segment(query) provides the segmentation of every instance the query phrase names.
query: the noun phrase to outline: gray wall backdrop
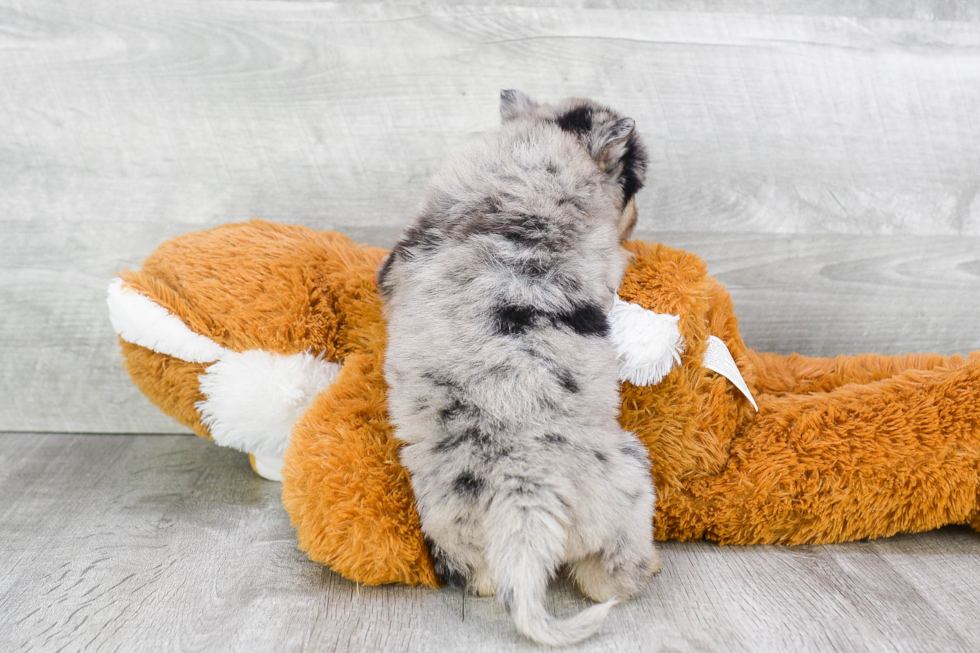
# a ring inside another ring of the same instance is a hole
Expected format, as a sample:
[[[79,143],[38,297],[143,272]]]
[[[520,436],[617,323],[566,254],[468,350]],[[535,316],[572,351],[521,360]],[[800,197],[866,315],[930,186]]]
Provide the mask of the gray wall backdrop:
[[[254,217],[340,230],[366,242],[389,246],[419,198],[421,186],[449,151],[497,123],[498,90],[516,86],[545,101],[573,94],[596,97],[635,117],[653,153],[648,186],[640,195],[640,236],[698,252],[733,293],[747,343],[756,349],[813,354],[921,351],[953,353],[980,349],[980,7],[965,0],[842,0],[468,1],[420,3],[241,1],[10,2],[0,0],[0,431],[183,432],[148,403],[127,380],[106,314],[103,295],[112,271],[137,264],[162,241],[184,232]]]

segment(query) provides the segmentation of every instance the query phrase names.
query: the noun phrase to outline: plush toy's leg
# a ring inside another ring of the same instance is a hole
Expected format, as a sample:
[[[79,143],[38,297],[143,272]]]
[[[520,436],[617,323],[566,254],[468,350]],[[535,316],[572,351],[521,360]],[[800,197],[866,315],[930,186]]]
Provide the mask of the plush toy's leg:
[[[351,580],[366,584],[400,583],[438,586],[438,580],[422,536],[408,473],[398,462],[398,445],[387,417],[381,352],[350,354],[331,387],[320,394],[294,428],[283,466],[283,503],[296,530],[300,547],[314,560],[325,564]]]
[[[825,543],[919,531],[956,523],[980,524],[980,354],[933,366],[929,369],[897,371],[912,359],[895,360],[894,373],[879,381],[842,385],[829,392],[759,396],[760,412],[754,422],[733,439],[728,464],[720,473],[691,479],[682,490],[666,487],[658,504],[657,536],[686,539],[704,537],[724,543]],[[857,371],[849,378],[861,378]]]
[[[238,449],[251,454],[253,469],[265,479],[281,480],[282,454],[288,443],[293,425],[305,412],[316,396],[331,384],[340,370],[340,365],[305,352],[287,356],[259,350],[240,352],[227,351],[198,378],[204,398],[195,405],[216,444]]]
[[[282,481],[282,467],[284,463],[282,455],[278,454],[264,455],[250,453],[249,458],[250,464],[254,472],[267,480]]]
[[[827,392],[849,383],[867,383],[886,379],[909,370],[929,370],[939,368],[955,369],[965,364],[966,360],[960,356],[944,356],[933,354],[911,354],[900,356],[888,356],[877,354],[867,354],[829,358],[808,357],[795,354],[784,356],[747,350],[747,356],[757,372],[755,387],[758,394],[804,394],[816,392]]]

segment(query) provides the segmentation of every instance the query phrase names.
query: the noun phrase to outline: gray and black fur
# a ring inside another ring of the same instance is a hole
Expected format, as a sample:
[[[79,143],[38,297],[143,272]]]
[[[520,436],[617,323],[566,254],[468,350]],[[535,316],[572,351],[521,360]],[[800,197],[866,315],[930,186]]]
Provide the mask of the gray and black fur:
[[[654,495],[647,453],[635,435],[620,429],[617,365],[608,336],[607,315],[628,260],[621,243],[637,219],[633,197],[643,183],[646,157],[632,120],[588,100],[572,99],[553,105],[537,105],[521,92],[505,90],[501,96],[502,128],[465,149],[432,181],[419,211],[378,272],[388,323],[388,345],[385,367],[391,417],[402,442],[401,461],[409,470],[424,532],[441,578],[480,594],[496,593],[522,633],[541,643],[563,646],[593,634],[615,600],[633,595],[649,573],[660,569],[652,538]],[[547,583],[564,563],[584,593],[600,603],[565,621],[554,619],[542,606]]]

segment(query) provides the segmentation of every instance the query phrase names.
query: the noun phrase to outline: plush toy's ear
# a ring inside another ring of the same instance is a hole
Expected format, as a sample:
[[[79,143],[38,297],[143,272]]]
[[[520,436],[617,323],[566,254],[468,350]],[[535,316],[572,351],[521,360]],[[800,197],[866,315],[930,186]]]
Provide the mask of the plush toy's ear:
[[[528,95],[521,91],[512,89],[501,90],[500,99],[500,109],[502,121],[506,122],[525,114],[533,108],[535,104]]]
[[[678,316],[655,313],[636,304],[624,302],[617,296],[608,317],[610,325],[610,337],[618,358],[620,379],[639,386],[656,385],[679,363],[685,348],[684,339],[678,329]]]
[[[679,316],[656,313],[637,304],[622,301],[617,295],[608,317],[610,325],[610,338],[617,355],[619,366],[619,379],[640,386],[656,385],[681,362],[681,358],[685,350],[685,340],[678,328]],[[725,342],[714,336],[709,336],[701,365],[730,380],[758,412],[758,406]]]

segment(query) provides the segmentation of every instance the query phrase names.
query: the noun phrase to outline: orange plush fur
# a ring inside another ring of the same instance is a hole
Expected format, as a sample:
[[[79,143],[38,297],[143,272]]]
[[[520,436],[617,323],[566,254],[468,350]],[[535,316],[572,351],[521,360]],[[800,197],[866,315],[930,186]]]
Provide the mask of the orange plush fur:
[[[867,355],[827,359],[761,354],[748,349],[742,341],[730,297],[695,255],[660,245],[630,242],[634,260],[620,287],[621,298],[657,312],[677,315],[686,346],[681,361],[658,385],[643,387],[623,383],[621,424],[638,435],[649,450],[659,497],[654,527],[657,539],[707,539],[730,544],[836,542],[926,530],[960,522],[980,529],[980,353],[968,357]],[[382,369],[385,334],[374,278],[384,250],[356,245],[340,234],[256,221],[183,236],[161,246],[138,271],[123,273],[126,285],[168,309],[193,330],[232,350],[262,349],[284,354],[312,351],[343,365],[337,379],[314,401],[294,427],[285,456],[283,498],[302,548],[309,556],[357,582],[439,585],[421,535],[407,474],[398,461],[398,445],[386,416]],[[123,341],[127,369],[138,386],[160,408],[206,438],[209,434],[194,405],[202,397],[197,380],[207,365],[185,362]],[[710,335],[723,339],[760,406],[758,414],[728,380],[701,365]]]

